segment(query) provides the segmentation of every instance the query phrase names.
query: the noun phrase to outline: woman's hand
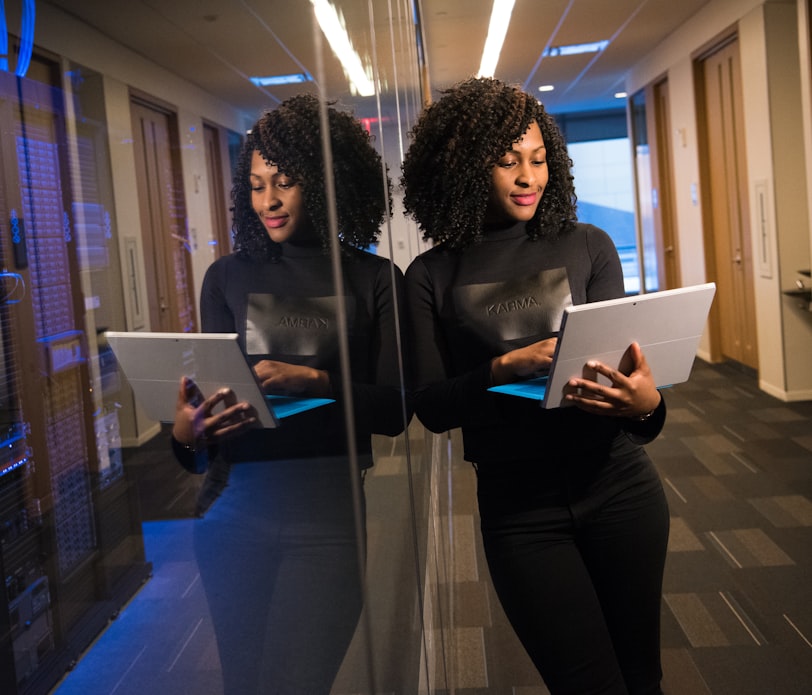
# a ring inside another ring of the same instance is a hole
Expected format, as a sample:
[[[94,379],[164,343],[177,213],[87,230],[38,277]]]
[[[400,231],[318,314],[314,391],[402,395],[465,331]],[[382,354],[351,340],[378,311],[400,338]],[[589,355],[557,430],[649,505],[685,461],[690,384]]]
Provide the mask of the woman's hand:
[[[328,372],[305,366],[295,365],[283,362],[270,360],[263,360],[254,365],[254,370],[264,390],[268,394],[298,396],[327,397],[331,395],[331,390]]]
[[[233,390],[227,387],[220,389],[207,399],[192,379],[185,376],[181,378],[172,433],[173,437],[183,445],[198,448],[234,437],[258,425],[258,415],[254,407],[246,402],[238,402],[237,397]],[[215,408],[222,403],[223,407],[215,412]]]
[[[574,404],[584,410],[595,414],[619,417],[636,418],[649,414],[658,407],[661,398],[644,355],[637,342],[631,344],[621,360],[621,364],[628,363],[628,369],[621,370],[612,368],[598,361],[590,361],[585,365],[583,378],[571,378],[565,389],[565,401]],[[610,384],[606,386],[597,382],[598,374],[608,378]],[[628,371],[628,377],[622,372]]]
[[[499,385],[513,382],[519,379],[543,374],[549,370],[557,341],[555,337],[533,343],[525,347],[511,351],[493,359],[491,363],[491,376],[493,385]]]

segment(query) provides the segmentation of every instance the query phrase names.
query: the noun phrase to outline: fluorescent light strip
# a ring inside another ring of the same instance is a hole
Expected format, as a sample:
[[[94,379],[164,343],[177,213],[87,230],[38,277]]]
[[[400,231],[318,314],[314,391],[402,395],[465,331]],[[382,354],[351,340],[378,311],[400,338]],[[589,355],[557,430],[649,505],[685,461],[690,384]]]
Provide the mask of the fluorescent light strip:
[[[360,58],[353,48],[342,22],[334,6],[326,0],[311,0],[319,26],[327,39],[334,53],[341,63],[351,83],[351,87],[361,96],[372,96],[375,92],[374,84],[368,76]]]
[[[488,32],[477,77],[490,77],[494,75],[509,24],[515,0],[494,0]]]

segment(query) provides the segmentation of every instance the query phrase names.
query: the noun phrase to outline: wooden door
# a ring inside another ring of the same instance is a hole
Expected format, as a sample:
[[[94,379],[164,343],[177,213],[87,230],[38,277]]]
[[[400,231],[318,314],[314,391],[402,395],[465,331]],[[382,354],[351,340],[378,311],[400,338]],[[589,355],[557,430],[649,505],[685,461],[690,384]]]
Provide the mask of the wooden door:
[[[142,226],[141,237],[143,245],[148,304],[151,331],[187,332],[196,330],[196,314],[185,206],[173,134],[176,130],[173,116],[166,111],[134,98],[131,107],[139,205]]]
[[[734,38],[701,60],[698,75],[702,81],[700,121],[704,135],[703,185],[706,246],[708,273],[717,284],[716,309],[714,316],[717,324],[715,332],[721,357],[731,359],[754,369],[758,366],[752,256],[748,210],[748,193],[744,142],[740,65],[738,43]]]
[[[210,210],[212,229],[212,240],[215,245],[215,258],[228,254],[231,250],[231,238],[228,211],[226,201],[226,188],[223,177],[223,159],[221,155],[221,144],[220,131],[214,126],[204,124],[203,132],[205,145],[207,176],[209,190]]]

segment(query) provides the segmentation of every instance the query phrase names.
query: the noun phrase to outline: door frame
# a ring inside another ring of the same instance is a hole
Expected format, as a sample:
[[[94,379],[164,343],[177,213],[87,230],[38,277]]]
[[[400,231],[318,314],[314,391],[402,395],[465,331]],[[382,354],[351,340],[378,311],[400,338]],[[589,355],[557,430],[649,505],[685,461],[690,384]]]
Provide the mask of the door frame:
[[[710,152],[708,125],[710,121],[710,110],[706,101],[705,67],[707,59],[730,45],[738,42],[738,33],[734,27],[714,39],[692,54],[697,124],[697,139],[699,159],[699,183],[701,200],[708,202],[701,207],[706,277],[711,281],[720,282],[719,263],[723,262],[719,257],[716,245],[719,240],[714,231],[714,217]],[[744,297],[734,297],[736,302],[742,302],[744,312],[749,312],[753,328],[751,337],[754,342],[752,349],[753,365],[748,365],[732,355],[725,354],[723,347],[723,318],[719,296],[712,306],[709,317],[710,357],[714,363],[732,359],[749,368],[758,369],[757,322],[754,299],[755,294],[752,267],[753,261],[749,226],[749,191],[746,179],[746,165],[744,147],[740,140],[744,133],[738,132],[734,138],[741,169],[737,184],[739,207],[737,216],[743,226],[741,237],[744,291]],[[740,105],[738,109],[738,122],[742,122],[744,115]]]
[[[177,113],[172,107],[137,90],[131,89],[129,102],[133,127],[138,200],[141,222],[140,239],[143,250],[143,268],[146,278],[148,310],[151,331],[194,332],[198,325],[193,269],[190,250],[191,244],[188,233],[185,194],[182,182]],[[138,150],[140,139],[138,109],[144,109],[166,119],[166,154],[169,168],[168,179],[159,171],[151,176]],[[185,274],[185,296],[179,296],[177,274],[178,270]],[[180,269],[174,267],[179,247],[184,249]],[[183,318],[188,312],[188,319],[183,324]],[[156,288],[157,294],[149,288]]]

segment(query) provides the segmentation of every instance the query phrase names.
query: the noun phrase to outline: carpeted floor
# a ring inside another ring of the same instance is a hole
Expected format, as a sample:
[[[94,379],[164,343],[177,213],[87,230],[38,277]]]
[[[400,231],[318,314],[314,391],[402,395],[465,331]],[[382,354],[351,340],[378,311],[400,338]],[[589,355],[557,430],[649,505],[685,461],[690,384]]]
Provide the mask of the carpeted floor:
[[[667,693],[727,695],[799,695],[812,693],[812,402],[785,404],[757,389],[755,378],[728,365],[710,367],[699,363],[691,380],[668,393],[669,415],[666,433],[648,447],[666,485],[671,511],[672,525],[664,591],[664,663]]]
[[[663,600],[663,687],[666,695],[809,695],[812,691],[812,402],[783,403],[758,390],[754,375],[729,365],[710,365],[697,361],[691,380],[666,391],[670,415],[664,432],[648,449],[664,480],[671,511],[672,524]],[[159,444],[153,452],[146,448],[128,458],[128,469],[141,489],[147,555],[155,574],[53,693],[57,695],[221,694],[216,649],[204,606],[191,543],[191,510],[199,481],[178,471]],[[458,438],[450,437],[454,538],[453,628],[439,645],[448,662],[430,686],[437,693],[539,695],[547,692],[510,630],[490,588],[478,538],[472,470],[459,456]],[[409,676],[407,685],[398,685],[397,642],[414,607],[398,608],[397,590],[417,582],[407,553],[393,553],[393,547],[409,548],[407,505],[412,494],[421,501],[424,491],[410,489],[403,447],[392,442],[367,480],[370,576],[380,589],[370,603],[375,605],[374,636],[386,657],[378,660],[379,693],[427,692],[424,684]],[[349,664],[363,662],[365,651],[349,653],[334,693],[361,692]],[[412,467],[421,468],[420,435],[413,434]]]

